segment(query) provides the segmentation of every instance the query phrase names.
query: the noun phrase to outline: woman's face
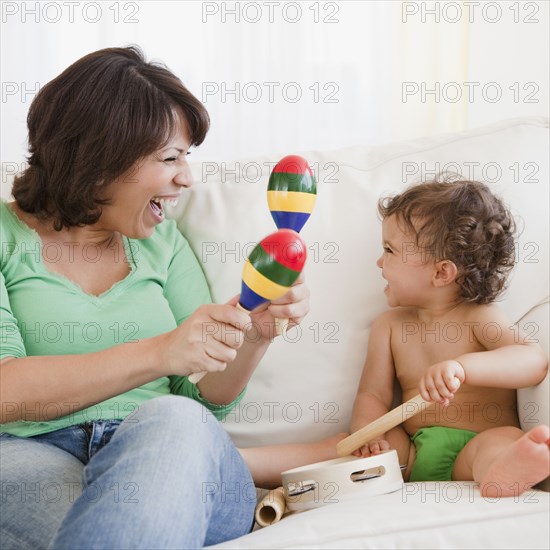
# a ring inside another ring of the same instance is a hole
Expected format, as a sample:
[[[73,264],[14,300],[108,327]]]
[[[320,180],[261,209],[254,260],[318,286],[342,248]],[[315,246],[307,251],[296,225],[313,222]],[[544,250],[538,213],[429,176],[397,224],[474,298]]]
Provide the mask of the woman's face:
[[[142,239],[152,235],[156,226],[163,221],[165,216],[164,207],[165,201],[177,201],[184,187],[191,187],[192,177],[186,157],[191,144],[187,129],[183,122],[174,136],[159,150],[137,162],[131,169],[111,183],[108,189],[109,204],[104,206],[98,225],[111,231],[116,231],[130,238]]]

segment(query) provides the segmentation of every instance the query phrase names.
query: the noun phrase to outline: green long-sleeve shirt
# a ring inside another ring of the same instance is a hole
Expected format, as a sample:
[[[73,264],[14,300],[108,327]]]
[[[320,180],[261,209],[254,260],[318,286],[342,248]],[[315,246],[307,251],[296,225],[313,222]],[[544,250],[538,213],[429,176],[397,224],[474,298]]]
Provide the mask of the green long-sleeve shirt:
[[[37,233],[21,221],[6,203],[0,202],[0,359],[7,357],[83,354],[158,335],[173,329],[187,318],[198,306],[211,301],[209,290],[202,270],[188,243],[178,230],[174,221],[166,220],[158,226],[150,238],[140,240],[124,238],[126,257],[131,267],[129,275],[99,296],[87,294],[73,282],[48,270],[42,259],[43,251],[49,259],[62,252],[53,245],[46,245],[50,250],[42,250],[43,245]],[[184,377],[163,377],[115,397],[79,411],[77,402],[68,406],[75,411],[51,421],[20,420],[0,425],[0,432],[27,437],[90,421],[123,419],[148,399],[172,393],[193,398],[205,405],[219,418],[224,417],[243,396],[226,405],[211,404],[200,396],[197,388]],[[24,404],[26,417],[41,416],[45,407],[51,414],[61,404],[49,403]],[[9,401],[9,395],[3,395],[1,404],[6,414],[18,414],[20,405]],[[93,261],[101,251],[96,249],[86,251],[88,261]]]

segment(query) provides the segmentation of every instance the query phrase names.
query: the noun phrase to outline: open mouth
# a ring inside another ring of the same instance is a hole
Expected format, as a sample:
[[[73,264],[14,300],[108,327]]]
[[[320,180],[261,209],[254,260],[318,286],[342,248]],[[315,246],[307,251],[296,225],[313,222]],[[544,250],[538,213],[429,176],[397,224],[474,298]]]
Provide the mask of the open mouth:
[[[177,206],[178,198],[173,198],[173,196],[168,198],[161,198],[157,196],[149,201],[149,205],[155,217],[159,220],[164,219],[165,215],[165,209],[166,203],[173,207]]]
[[[149,204],[151,209],[157,218],[164,218],[164,211],[163,206],[160,200],[156,198],[149,200]]]

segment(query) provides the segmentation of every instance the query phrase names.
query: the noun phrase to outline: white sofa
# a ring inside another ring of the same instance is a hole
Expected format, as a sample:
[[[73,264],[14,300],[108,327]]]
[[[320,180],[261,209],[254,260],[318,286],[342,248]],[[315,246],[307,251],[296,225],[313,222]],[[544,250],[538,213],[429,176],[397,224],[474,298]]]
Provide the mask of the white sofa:
[[[511,319],[548,351],[549,337],[549,132],[546,118],[513,119],[479,129],[370,148],[359,146],[331,151],[283,151],[270,157],[193,164],[195,184],[172,214],[203,264],[215,301],[225,301],[240,291],[241,266],[254,243],[275,229],[266,201],[267,180],[272,167],[284,154],[302,154],[314,168],[319,182],[316,208],[302,231],[310,255],[304,272],[311,291],[311,311],[299,330],[294,329],[273,344],[249,385],[245,398],[224,425],[239,446],[315,440],[348,429],[353,400],[365,357],[371,322],[386,306],[381,275],[374,262],[381,252],[381,230],[376,211],[377,199],[444,169],[490,183],[511,207],[522,229],[518,245],[518,259],[508,291],[500,303]],[[549,493],[535,490],[516,498],[482,499],[475,483],[408,483],[401,491],[377,496],[334,497],[338,502],[297,514],[216,548],[549,548]],[[540,386],[519,391],[518,406],[523,428],[550,422],[548,377]]]
[[[302,231],[310,253],[305,271],[311,294],[311,310],[301,327],[276,340],[249,384],[245,398],[223,424],[239,447],[288,442],[313,441],[348,429],[353,400],[365,357],[371,322],[386,306],[381,275],[374,263],[381,251],[381,232],[375,206],[380,195],[395,193],[407,185],[446,169],[489,182],[513,209],[523,230],[518,242],[518,259],[509,290],[500,303],[512,320],[549,352],[549,138],[548,119],[513,119],[472,131],[438,136],[372,148],[358,146],[334,151],[280,151],[272,157],[200,163],[192,166],[196,183],[172,213],[203,264],[215,301],[225,301],[240,291],[242,263],[255,243],[276,228],[267,207],[266,188],[271,167],[285,154],[302,153],[314,168],[318,179],[318,198],[314,212]],[[515,548],[550,548],[549,493],[535,490],[516,498],[482,499],[475,483],[407,483],[402,490],[388,494],[347,498],[335,493],[327,506],[285,517],[280,522],[215,548]],[[540,422],[550,424],[548,377],[540,386],[518,392],[518,409],[522,424],[526,429]],[[11,174],[2,174],[2,197],[9,197]]]

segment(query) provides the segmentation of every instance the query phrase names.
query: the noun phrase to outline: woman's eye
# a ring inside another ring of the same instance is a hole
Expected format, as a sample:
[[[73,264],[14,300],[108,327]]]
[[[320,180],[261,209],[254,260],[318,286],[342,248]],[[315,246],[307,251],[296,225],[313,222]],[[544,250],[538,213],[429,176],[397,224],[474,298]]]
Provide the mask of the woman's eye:
[[[164,159],[164,162],[175,162],[177,159],[177,157],[171,157]]]

